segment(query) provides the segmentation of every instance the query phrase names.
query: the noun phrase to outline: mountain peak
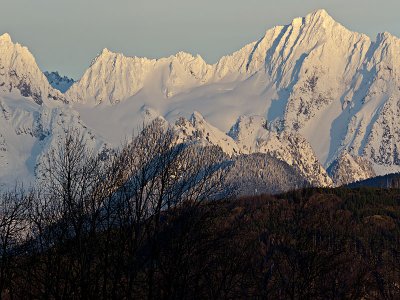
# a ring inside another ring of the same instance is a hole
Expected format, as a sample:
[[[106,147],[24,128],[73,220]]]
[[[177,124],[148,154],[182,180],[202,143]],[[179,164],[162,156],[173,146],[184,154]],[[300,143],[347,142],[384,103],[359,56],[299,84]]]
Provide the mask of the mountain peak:
[[[194,58],[193,55],[184,51],[180,51],[176,53],[175,56],[175,57],[183,59],[190,58],[188,59],[192,59]]]
[[[318,9],[314,11],[309,14],[310,15],[312,15],[316,17],[328,18],[332,18],[331,17],[325,9]]]
[[[328,13],[325,9],[319,9],[312,12],[305,17],[305,23],[324,24],[333,23],[337,23]]]
[[[191,116],[190,119],[191,122],[195,125],[195,124],[200,122],[200,123],[204,121],[204,118],[202,114],[197,111],[194,111]]]
[[[114,53],[107,48],[105,48],[100,52],[100,56],[107,56],[112,54]]]
[[[0,41],[5,42],[13,43],[12,42],[11,36],[7,33],[4,33],[4,34],[0,36]]]
[[[91,66],[92,66],[101,58],[106,58],[113,54],[114,53],[109,50],[110,49],[104,48],[92,61],[90,65]]]
[[[398,39],[397,37],[388,32],[380,32],[382,33],[378,33],[376,40],[379,41],[390,40],[394,40]]]
[[[21,97],[30,98],[37,104],[41,105],[45,101],[59,100],[66,103],[66,99],[59,92],[54,90],[47,81],[45,76],[38,66],[33,55],[30,53],[29,49],[17,43],[13,43],[9,34],[6,33],[0,36],[0,50],[1,54],[0,61],[0,86],[2,86],[1,92],[6,92],[19,91]]]
[[[289,25],[293,28],[298,28],[303,27],[312,28],[313,32],[319,31],[322,27],[322,29],[326,29],[335,27],[338,25],[344,27],[338,22],[328,14],[328,12],[324,9],[319,9],[312,12],[303,17],[298,17],[293,19]],[[278,30],[282,29],[282,27],[278,27]],[[267,35],[268,33],[270,31],[267,31]]]

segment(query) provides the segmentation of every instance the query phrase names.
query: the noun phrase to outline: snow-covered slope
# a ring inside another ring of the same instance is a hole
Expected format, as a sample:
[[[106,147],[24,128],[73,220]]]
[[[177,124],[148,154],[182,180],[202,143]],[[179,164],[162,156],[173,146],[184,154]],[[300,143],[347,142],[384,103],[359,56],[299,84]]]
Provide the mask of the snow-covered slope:
[[[191,116],[190,121],[182,117],[177,120],[174,127],[180,142],[199,142],[206,145],[209,144],[220,146],[225,153],[231,156],[236,155],[243,154],[264,153],[285,162],[290,166],[312,185],[323,186],[332,186],[332,181],[327,174],[325,170],[319,162],[308,142],[298,134],[286,132],[278,133],[265,128],[266,120],[259,116],[241,116],[227,135],[207,122],[200,113],[196,112]]]
[[[56,89],[63,93],[64,93],[71,87],[74,82],[74,80],[65,76],[60,76],[58,72],[51,72],[45,71],[44,74],[48,80],[51,86]]]
[[[101,151],[102,148],[107,147],[107,143],[100,138],[80,120],[78,113],[65,104],[56,103],[50,104],[38,104],[28,97],[22,99],[18,92],[5,96],[0,96],[0,186],[5,185],[11,187],[17,183],[31,184],[35,178],[36,168],[49,148],[58,144],[60,140],[67,130],[76,129],[80,131],[85,137],[88,146]]]
[[[6,33],[0,36],[0,95],[4,94],[6,95],[15,91],[20,94],[21,97],[28,97],[38,104],[55,100],[65,102],[66,100],[64,96],[58,91],[53,89],[49,84],[46,78],[37,65],[33,56],[26,47],[24,47],[19,44],[14,44],[11,39],[10,35]]]
[[[8,34],[0,35],[0,188],[4,185],[11,188],[17,183],[31,184],[34,180],[36,168],[49,147],[60,142],[60,138],[67,129],[78,128],[87,138],[87,143],[98,149],[105,146],[104,142],[96,138],[96,134],[88,128],[80,119],[79,115],[67,102],[66,98],[58,91],[52,88],[46,78],[37,65],[34,58],[28,49],[18,44],[14,44]]]
[[[235,141],[229,136],[204,120],[204,117],[198,112],[194,112],[189,120],[182,117],[178,119],[175,123],[174,128],[178,138],[178,141],[183,143],[188,142],[199,142],[206,145],[214,145],[218,146],[227,154],[231,156],[240,154],[239,148]]]
[[[167,58],[157,59],[151,59],[135,57],[126,57],[121,54],[112,52],[107,49],[103,49],[101,53],[93,60],[90,67],[79,81],[71,87],[67,94],[72,100],[87,103],[100,103],[104,102],[114,104],[134,95],[147,85],[151,84],[151,81],[156,80],[155,83],[164,97],[168,98],[191,87],[200,85],[208,80],[211,69],[200,56],[193,57],[192,55],[182,52]]]
[[[318,160],[310,144],[301,136],[298,133],[285,131],[279,133],[272,130],[267,127],[267,122],[263,117],[257,116],[241,116],[231,129],[229,134],[238,144],[241,153],[267,153],[287,163],[292,166],[297,170],[313,185],[332,186],[332,181]]]
[[[182,117],[175,122],[174,128],[180,142],[199,142],[206,145],[210,144],[219,146],[226,153],[231,156],[241,154],[264,153],[285,162],[300,174],[312,185],[323,186],[332,186],[332,181],[327,174],[325,170],[319,162],[307,141],[298,134],[285,132],[279,133],[265,129],[266,120],[262,117],[256,116],[249,117],[245,116],[241,116],[227,135],[217,128],[208,123],[200,113],[194,112],[189,121]]]

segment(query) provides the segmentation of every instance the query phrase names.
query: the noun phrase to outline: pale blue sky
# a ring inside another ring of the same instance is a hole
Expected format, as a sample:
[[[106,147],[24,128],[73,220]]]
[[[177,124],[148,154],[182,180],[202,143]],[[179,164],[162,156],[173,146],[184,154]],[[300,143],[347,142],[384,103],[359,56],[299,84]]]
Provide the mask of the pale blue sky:
[[[57,70],[61,73],[78,79],[98,52],[106,47],[113,51],[130,55],[145,56],[155,58],[171,55],[181,50],[201,55],[206,61],[213,63],[219,58],[262,36],[265,30],[276,25],[288,24],[294,17],[303,16],[317,8],[324,8],[338,21],[350,29],[368,34],[374,39],[378,32],[388,31],[400,37],[400,0],[394,0],[283,0],[274,1],[262,0],[75,0],[1,0],[0,33],[9,32],[14,40],[28,46],[42,70]]]

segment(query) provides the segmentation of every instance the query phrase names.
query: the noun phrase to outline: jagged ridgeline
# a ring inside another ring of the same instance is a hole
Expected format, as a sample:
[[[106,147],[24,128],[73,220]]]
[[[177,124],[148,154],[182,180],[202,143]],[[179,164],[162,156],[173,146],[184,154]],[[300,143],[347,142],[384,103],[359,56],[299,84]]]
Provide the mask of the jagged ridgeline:
[[[74,82],[55,73],[42,73],[28,49],[12,41],[8,33],[0,36],[0,182],[7,186],[13,185],[17,179],[33,183],[38,164],[51,146],[57,143],[60,134],[70,128],[78,128],[86,134],[88,144],[97,151],[107,151],[116,147],[138,127],[159,117],[163,117],[182,139],[218,146],[230,157],[258,153],[268,154],[286,163],[314,186],[331,186],[349,183],[376,175],[382,175],[400,171],[400,126],[397,121],[400,117],[400,63],[397,58],[400,51],[400,40],[388,33],[380,33],[374,40],[363,34],[352,32],[337,22],[324,10],[318,10],[304,17],[294,19],[290,24],[269,29],[258,41],[252,42],[230,55],[224,56],[215,64],[208,64],[200,56],[181,52],[166,58],[152,59],[127,56],[104,49],[92,62],[81,78]]]
[[[69,78],[65,76],[60,76],[60,75],[57,71],[55,72],[51,72],[45,71],[44,74],[48,80],[51,86],[56,89],[63,93],[65,93],[72,85],[75,81],[71,78]]]

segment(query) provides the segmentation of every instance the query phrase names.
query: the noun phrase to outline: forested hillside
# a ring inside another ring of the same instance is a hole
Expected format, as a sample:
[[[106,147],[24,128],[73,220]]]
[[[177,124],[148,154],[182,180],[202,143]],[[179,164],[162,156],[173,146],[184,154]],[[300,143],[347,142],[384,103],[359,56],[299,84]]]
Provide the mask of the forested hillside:
[[[400,190],[378,189],[365,189],[353,190],[341,188],[337,189],[306,189],[275,196],[261,196],[227,200],[199,202],[183,202],[174,207],[138,220],[120,207],[111,208],[116,224],[110,227],[111,216],[106,214],[100,223],[94,227],[89,223],[83,226],[84,221],[95,221],[95,215],[70,214],[58,222],[45,225],[46,212],[37,207],[29,212],[35,222],[29,239],[26,235],[27,227],[9,226],[3,218],[1,236],[3,249],[1,253],[2,294],[3,298],[56,298],[60,296],[70,299],[127,299],[219,299],[256,298],[279,299],[398,299],[400,295],[399,285],[400,271]],[[9,221],[21,214],[20,208],[16,208]],[[11,198],[1,198],[1,205],[6,205]],[[7,239],[18,242],[4,244]]]

